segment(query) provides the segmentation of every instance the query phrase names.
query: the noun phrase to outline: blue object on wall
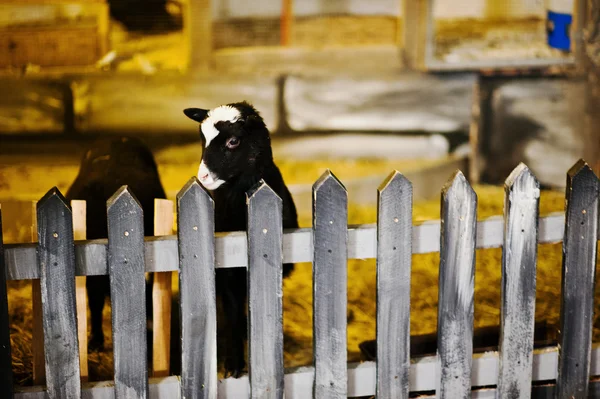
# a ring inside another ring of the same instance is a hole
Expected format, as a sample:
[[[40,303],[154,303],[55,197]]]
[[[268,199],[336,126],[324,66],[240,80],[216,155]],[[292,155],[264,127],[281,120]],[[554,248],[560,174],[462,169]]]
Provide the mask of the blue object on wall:
[[[549,46],[563,50],[570,50],[570,43],[569,30],[572,23],[572,14],[559,13],[551,11],[548,11],[547,16],[547,41]]]

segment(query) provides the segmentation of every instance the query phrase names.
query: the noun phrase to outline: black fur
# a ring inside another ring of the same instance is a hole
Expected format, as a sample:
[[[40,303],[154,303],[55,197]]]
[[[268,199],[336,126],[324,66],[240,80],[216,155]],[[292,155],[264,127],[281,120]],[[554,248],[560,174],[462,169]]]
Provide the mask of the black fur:
[[[115,139],[103,139],[92,144],[81,161],[79,174],[67,192],[66,197],[69,201],[75,199],[86,201],[87,215],[86,221],[87,239],[108,238],[106,201],[123,185],[127,184],[142,206],[144,215],[144,232],[146,236],[152,236],[154,232],[154,198],[167,198],[160,181],[156,164],[150,150],[138,139],[120,137]],[[86,281],[91,315],[91,338],[89,344],[90,349],[102,349],[104,345],[104,335],[102,329],[102,313],[106,296],[110,296],[109,276],[89,276]],[[147,316],[152,317],[151,285],[146,291]]]
[[[146,32],[171,31],[181,29],[182,25],[181,18],[170,15],[166,8],[167,4],[167,0],[109,0],[110,10],[111,17],[122,23],[130,31]]]
[[[202,159],[209,170],[225,183],[212,192],[215,205],[215,228],[217,232],[245,231],[247,211],[246,192],[262,179],[279,195],[283,202],[283,228],[298,228],[296,208],[291,195],[283,180],[282,176],[273,159],[269,132],[262,118],[252,105],[245,102],[228,104],[240,111],[241,117],[236,123],[220,122],[215,125],[220,133],[210,143],[206,149],[204,137],[201,133],[203,150]],[[221,299],[224,311],[225,353],[225,370],[227,375],[238,377],[245,367],[244,348],[244,341],[247,332],[246,315],[246,270],[239,268],[217,269],[216,277],[217,293]],[[208,111],[195,108],[191,108],[184,111],[187,116],[200,123],[206,118]],[[232,137],[239,138],[239,147],[232,149],[227,148],[225,144]],[[283,264],[283,277],[288,276],[293,269],[293,264]]]

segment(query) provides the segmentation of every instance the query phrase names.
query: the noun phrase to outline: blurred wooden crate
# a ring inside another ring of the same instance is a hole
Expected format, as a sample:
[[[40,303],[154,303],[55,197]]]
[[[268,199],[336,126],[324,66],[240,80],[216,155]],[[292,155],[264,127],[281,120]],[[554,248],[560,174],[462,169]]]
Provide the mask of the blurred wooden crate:
[[[0,0],[0,69],[20,69],[30,65],[41,67],[83,67],[92,65],[107,53],[109,45],[109,7],[105,0]]]
[[[536,71],[543,71],[549,73],[561,73],[566,69],[574,66],[574,55],[549,47],[546,42],[546,10],[544,1],[530,0],[512,0],[508,1],[486,0],[404,0],[403,62],[408,68],[430,72],[479,71],[484,73],[516,75]]]

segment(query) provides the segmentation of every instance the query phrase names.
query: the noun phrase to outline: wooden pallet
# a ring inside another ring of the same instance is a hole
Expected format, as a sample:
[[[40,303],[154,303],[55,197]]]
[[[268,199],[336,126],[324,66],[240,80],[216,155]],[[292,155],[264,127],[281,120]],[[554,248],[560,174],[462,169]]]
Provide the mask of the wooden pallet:
[[[105,0],[21,0],[0,0],[0,70],[21,70],[27,67],[44,68],[67,67],[84,67],[94,65],[109,49],[109,8]]]

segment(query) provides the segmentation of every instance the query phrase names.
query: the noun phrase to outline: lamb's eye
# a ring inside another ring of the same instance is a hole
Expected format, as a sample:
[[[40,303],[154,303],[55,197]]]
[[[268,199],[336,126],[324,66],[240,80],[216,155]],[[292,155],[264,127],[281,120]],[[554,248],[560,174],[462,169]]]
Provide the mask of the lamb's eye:
[[[236,148],[240,143],[240,140],[236,137],[232,137],[228,139],[226,143],[227,148],[232,149]]]

